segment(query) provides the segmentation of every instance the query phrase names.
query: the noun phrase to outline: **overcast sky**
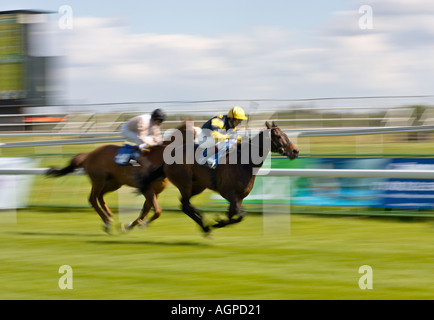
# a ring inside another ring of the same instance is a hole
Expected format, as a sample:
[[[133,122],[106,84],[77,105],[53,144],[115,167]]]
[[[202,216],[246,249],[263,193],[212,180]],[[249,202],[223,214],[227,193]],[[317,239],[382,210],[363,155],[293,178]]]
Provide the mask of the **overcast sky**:
[[[418,95],[434,94],[432,82],[434,71],[434,1],[428,0],[352,0],[308,1],[268,0],[231,0],[207,1],[203,0],[119,1],[15,1],[10,4],[0,4],[0,10],[21,9],[36,9],[56,11],[63,5],[69,5],[72,10],[72,29],[60,29],[57,23],[63,14],[53,14],[54,40],[47,47],[64,56],[61,72],[66,91],[64,96],[67,101],[92,103],[99,102],[230,99],[287,99],[341,96]],[[368,12],[358,10],[365,5],[372,7],[372,26],[367,25]]]

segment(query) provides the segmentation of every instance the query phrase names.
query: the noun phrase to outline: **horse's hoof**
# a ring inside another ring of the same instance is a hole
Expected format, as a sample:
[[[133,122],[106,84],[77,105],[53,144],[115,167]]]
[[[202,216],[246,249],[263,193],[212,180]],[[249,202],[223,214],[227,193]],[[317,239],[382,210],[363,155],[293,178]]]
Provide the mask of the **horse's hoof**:
[[[211,240],[213,240],[214,236],[213,238],[213,234],[210,229],[208,232],[204,232],[203,235],[204,238]]]
[[[111,225],[109,224],[104,224],[102,228],[104,232],[105,232],[110,235],[111,235]]]
[[[126,228],[124,223],[120,223],[118,227],[119,231],[119,232],[124,234],[128,232],[129,230],[130,229]]]
[[[207,226],[203,227],[202,228],[202,232],[203,230],[202,236],[203,234],[204,238],[211,239],[213,239],[212,232],[212,231],[211,227]]]
[[[215,228],[221,228],[227,225],[228,223],[228,221],[222,220],[219,221],[215,224],[212,226]]]
[[[243,219],[242,215],[241,217],[240,215],[238,218],[231,218],[228,223],[229,224],[233,224],[241,222]]]
[[[147,220],[145,221],[140,219],[137,221],[140,229],[146,229],[149,224],[149,220]]]

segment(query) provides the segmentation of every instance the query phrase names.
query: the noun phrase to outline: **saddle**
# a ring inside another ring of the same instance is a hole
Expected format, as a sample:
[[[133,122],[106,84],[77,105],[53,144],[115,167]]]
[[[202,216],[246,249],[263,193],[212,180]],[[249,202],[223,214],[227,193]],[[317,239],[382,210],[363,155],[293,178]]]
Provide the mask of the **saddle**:
[[[120,148],[114,158],[115,163],[119,165],[130,165],[130,160],[136,160],[138,150],[137,146],[129,145],[130,144],[126,144]]]

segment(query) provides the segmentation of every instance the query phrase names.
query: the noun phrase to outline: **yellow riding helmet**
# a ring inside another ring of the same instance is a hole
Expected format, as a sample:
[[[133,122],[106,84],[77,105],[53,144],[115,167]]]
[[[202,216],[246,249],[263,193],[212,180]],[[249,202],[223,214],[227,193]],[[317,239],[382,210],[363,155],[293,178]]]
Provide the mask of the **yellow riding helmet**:
[[[232,118],[240,120],[246,120],[248,119],[246,115],[245,114],[244,110],[239,106],[235,106],[229,111],[227,116],[228,118]]]

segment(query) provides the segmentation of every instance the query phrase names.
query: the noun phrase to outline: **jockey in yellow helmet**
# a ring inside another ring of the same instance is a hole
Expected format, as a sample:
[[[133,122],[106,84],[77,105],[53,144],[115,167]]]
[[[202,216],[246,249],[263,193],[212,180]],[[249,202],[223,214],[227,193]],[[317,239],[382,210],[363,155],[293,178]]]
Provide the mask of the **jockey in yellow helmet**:
[[[213,169],[215,169],[218,163],[218,159],[229,147],[232,141],[241,142],[241,136],[232,134],[237,130],[237,126],[244,120],[248,119],[242,107],[236,106],[229,110],[228,115],[219,115],[212,118],[205,123],[202,127],[202,134],[206,137],[201,137],[210,139],[213,144],[219,143],[223,143],[223,147],[219,148],[219,152],[214,156],[214,154],[207,158],[207,150],[205,150],[203,155],[199,161],[200,164],[203,164]]]

